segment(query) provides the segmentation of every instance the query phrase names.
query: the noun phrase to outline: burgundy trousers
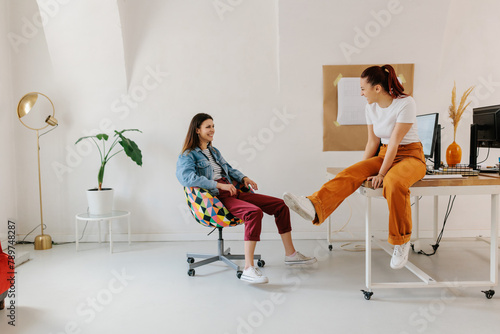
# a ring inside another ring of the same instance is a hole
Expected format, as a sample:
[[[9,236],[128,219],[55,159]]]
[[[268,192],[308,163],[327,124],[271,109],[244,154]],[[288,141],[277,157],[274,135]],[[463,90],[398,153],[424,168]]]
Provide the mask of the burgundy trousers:
[[[231,196],[229,192],[224,190],[219,189],[219,194],[217,197],[221,201],[231,214],[245,222],[245,228],[244,241],[260,241],[263,213],[274,216],[279,234],[283,234],[291,231],[290,213],[288,208],[282,199],[260,194],[238,191],[236,195]],[[227,179],[224,178],[216,180],[219,183],[229,183]]]

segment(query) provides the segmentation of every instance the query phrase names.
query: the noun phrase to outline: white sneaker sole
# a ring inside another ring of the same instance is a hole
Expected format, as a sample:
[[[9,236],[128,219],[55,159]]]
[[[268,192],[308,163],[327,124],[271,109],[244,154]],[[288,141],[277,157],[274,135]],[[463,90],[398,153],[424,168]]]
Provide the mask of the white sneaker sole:
[[[408,262],[408,258],[400,264],[398,265],[394,265],[391,260],[391,262],[390,265],[392,269],[401,269],[405,267],[406,266]]]
[[[288,265],[306,265],[313,264],[317,262],[317,259],[315,258],[313,259],[312,259],[304,261],[285,261],[285,264]]]
[[[294,197],[287,193],[285,193],[283,197],[283,199],[286,205],[292,210],[298,214],[304,219],[309,221],[313,221],[315,217],[301,207],[300,204],[295,201]]]
[[[269,282],[268,278],[260,278],[256,279],[252,277],[242,275],[240,278],[240,280],[244,281],[251,284],[264,284]]]

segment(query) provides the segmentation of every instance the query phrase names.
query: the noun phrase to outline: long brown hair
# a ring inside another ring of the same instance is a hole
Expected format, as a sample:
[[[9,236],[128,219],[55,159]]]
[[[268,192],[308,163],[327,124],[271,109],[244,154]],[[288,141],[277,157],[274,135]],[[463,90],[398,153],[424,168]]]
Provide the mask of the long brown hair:
[[[404,92],[404,88],[398,79],[394,68],[390,65],[387,64],[383,66],[373,66],[366,69],[361,73],[361,78],[366,78],[367,82],[373,86],[380,85],[391,97],[395,98],[407,96]]]
[[[205,113],[197,113],[192,119],[190,123],[189,128],[185,140],[182,150],[182,153],[188,151],[188,152],[200,146],[200,142],[198,134],[197,135],[196,130],[200,128],[202,123],[208,119],[214,120],[211,116]],[[208,144],[211,145],[211,143]]]

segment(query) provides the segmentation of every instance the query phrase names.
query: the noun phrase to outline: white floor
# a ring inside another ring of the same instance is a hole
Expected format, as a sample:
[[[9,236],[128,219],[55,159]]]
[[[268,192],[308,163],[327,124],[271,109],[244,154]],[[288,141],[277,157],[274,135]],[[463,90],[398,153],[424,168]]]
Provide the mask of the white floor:
[[[17,251],[30,250],[33,259],[17,268],[15,321],[16,327],[8,326],[8,309],[0,311],[0,333],[46,334],[73,333],[284,333],[392,333],[400,334],[421,333],[498,333],[500,328],[500,288],[492,299],[486,299],[480,288],[422,289],[387,289],[375,290],[371,301],[365,300],[360,290],[364,288],[364,252],[352,252],[353,244],[342,248],[340,243],[335,243],[333,252],[329,252],[325,240],[295,241],[297,249],[307,254],[315,254],[319,261],[311,267],[293,268],[284,266],[282,248],[279,241],[262,241],[256,249],[266,261],[265,271],[271,282],[265,285],[248,285],[236,278],[235,272],[221,263],[214,264],[196,269],[196,276],[188,277],[185,251],[215,253],[216,241],[191,242],[133,243],[130,247],[125,243],[115,243],[115,254],[109,254],[109,244],[84,243],[77,254],[74,244],[59,245],[45,251],[33,251],[31,246],[17,246]],[[433,272],[438,279],[488,279],[488,244],[463,240],[459,241],[443,241],[437,255],[430,257],[412,254],[411,260]],[[381,250],[374,250],[374,280],[407,280],[413,277],[406,269],[395,271],[389,268],[389,256]],[[242,241],[225,242],[235,255],[243,250]]]

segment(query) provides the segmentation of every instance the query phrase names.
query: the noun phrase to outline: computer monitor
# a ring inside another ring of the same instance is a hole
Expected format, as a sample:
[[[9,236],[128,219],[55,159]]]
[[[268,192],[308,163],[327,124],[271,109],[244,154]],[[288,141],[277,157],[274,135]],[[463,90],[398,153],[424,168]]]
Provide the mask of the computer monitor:
[[[491,147],[500,148],[500,105],[491,106],[476,108],[473,109],[473,124],[477,125],[477,135],[476,139],[478,147]]]
[[[494,105],[485,107],[473,108],[473,124],[471,125],[470,146],[470,153],[469,166],[474,169],[477,169],[477,162],[478,148],[482,147],[495,148],[500,148],[500,105]]]
[[[431,113],[429,114],[421,115],[417,115],[417,120],[418,134],[421,141],[423,145],[424,154],[426,158],[430,158],[434,156],[435,147],[438,135],[438,126],[439,113]]]

